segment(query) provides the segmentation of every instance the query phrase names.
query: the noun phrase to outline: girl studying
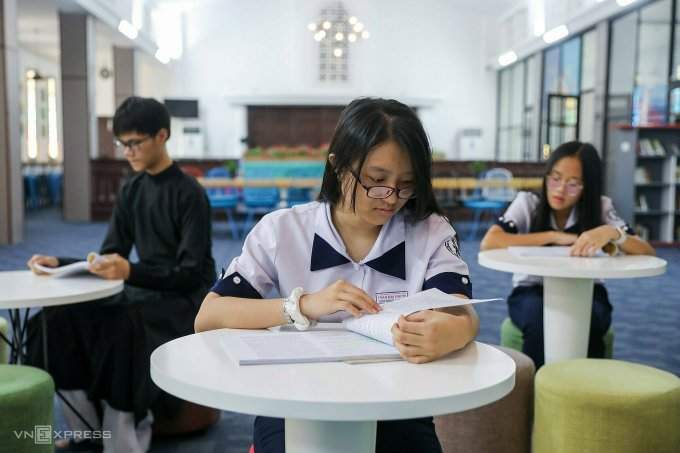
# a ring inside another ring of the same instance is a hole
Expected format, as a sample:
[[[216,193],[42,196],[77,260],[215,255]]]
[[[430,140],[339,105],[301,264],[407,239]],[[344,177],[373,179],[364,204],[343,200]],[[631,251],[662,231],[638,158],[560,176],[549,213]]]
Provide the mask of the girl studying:
[[[290,324],[303,331],[317,322],[339,322],[348,317],[370,316],[391,302],[433,288],[459,297],[470,298],[472,290],[467,264],[462,260],[456,233],[437,205],[431,182],[431,152],[428,139],[420,120],[408,106],[393,100],[362,98],[352,101],[342,114],[331,141],[318,201],[267,214],[246,238],[241,255],[233,260],[205,298],[195,322],[196,331],[226,327],[255,329]],[[463,347],[474,339],[478,331],[478,318],[470,304],[442,309],[421,311],[398,319],[391,330],[395,346],[406,360],[415,363],[429,362]],[[442,451],[430,418],[378,422],[376,451]],[[255,452],[284,451],[284,419],[257,416],[254,429]]]
[[[617,214],[610,198],[602,195],[601,182],[602,178],[601,161],[595,148],[591,144],[572,141],[561,145],[552,152],[546,166],[541,194],[520,192],[505,212],[489,230],[482,240],[480,250],[485,250],[515,246],[542,246],[549,245],[570,246],[569,255],[591,257],[601,248],[613,253],[620,250],[628,254],[656,254],[650,245],[634,235],[633,231]],[[543,311],[543,282],[541,277],[527,275],[513,274],[513,289],[507,300],[511,321],[524,332],[523,352],[532,357],[538,369],[544,362]],[[603,336],[610,327],[612,309],[606,289],[601,282],[595,282],[588,351],[588,357],[603,358],[604,354]]]

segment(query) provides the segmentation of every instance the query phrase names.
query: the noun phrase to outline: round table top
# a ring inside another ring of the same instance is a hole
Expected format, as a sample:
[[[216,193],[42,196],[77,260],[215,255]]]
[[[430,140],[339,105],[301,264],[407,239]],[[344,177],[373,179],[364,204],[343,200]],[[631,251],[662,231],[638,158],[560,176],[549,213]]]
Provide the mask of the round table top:
[[[456,412],[478,407],[500,399],[513,389],[515,377],[515,363],[509,356],[494,347],[475,342],[434,362],[418,365],[404,361],[352,364],[342,362],[237,366],[222,348],[219,339],[221,335],[239,333],[268,333],[268,331],[222,329],[182,337],[156,348],[151,357],[151,375],[155,383],[164,390],[181,398],[203,405],[242,413],[287,418],[338,421],[387,420],[430,416]]]
[[[581,278],[610,278],[608,279],[643,277],[661,275],[666,271],[667,262],[661,258],[645,255],[626,255],[610,257],[545,257],[527,256],[519,257],[511,253],[506,249],[494,249],[478,253],[478,261],[481,266],[500,271],[548,277]]]
[[[48,306],[69,304],[99,299],[122,292],[124,284],[123,280],[106,280],[93,275],[71,276],[60,278],[36,275],[30,270],[23,271],[8,271],[0,272],[0,309],[10,309]]]

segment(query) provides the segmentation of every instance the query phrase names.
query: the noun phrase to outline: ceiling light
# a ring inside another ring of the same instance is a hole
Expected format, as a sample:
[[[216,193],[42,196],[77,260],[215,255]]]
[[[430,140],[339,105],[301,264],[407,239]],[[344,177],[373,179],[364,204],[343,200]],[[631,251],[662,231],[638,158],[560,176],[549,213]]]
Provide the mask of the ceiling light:
[[[549,44],[557,41],[565,37],[569,34],[568,28],[564,24],[554,28],[544,33],[543,38],[544,41]]]
[[[501,66],[506,66],[511,64],[517,61],[517,54],[513,51],[509,51],[499,56],[498,61]]]
[[[133,41],[138,35],[138,31],[136,27],[129,22],[125,20],[121,20],[119,24],[118,29],[121,33]]]

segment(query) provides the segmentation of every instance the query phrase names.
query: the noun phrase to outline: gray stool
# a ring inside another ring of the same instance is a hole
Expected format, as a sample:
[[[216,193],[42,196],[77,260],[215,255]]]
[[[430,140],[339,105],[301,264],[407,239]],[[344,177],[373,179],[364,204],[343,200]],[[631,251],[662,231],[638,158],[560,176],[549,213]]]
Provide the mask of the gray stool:
[[[487,452],[524,453],[530,451],[535,366],[532,360],[522,352],[500,346],[495,346],[513,359],[516,364],[516,373],[515,386],[511,392],[503,398],[488,405],[462,412],[434,417],[435,427],[444,452]]]

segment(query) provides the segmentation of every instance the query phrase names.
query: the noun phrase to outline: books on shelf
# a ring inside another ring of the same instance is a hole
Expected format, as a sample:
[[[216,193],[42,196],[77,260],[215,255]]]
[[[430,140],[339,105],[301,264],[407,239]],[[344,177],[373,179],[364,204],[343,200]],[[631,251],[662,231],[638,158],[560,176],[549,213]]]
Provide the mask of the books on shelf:
[[[645,212],[649,210],[649,208],[646,197],[644,194],[639,194],[637,198],[637,207],[639,211],[643,211]]]
[[[667,154],[666,150],[663,145],[659,139],[655,139],[641,138],[639,141],[639,145],[638,154],[641,156],[664,156]]]
[[[384,308],[379,314],[365,314],[360,318],[349,318],[338,324],[326,324],[304,331],[298,331],[288,326],[277,328],[273,332],[259,333],[226,333],[221,335],[220,342],[227,355],[239,365],[302,363],[344,361],[371,361],[396,360],[401,358],[399,351],[393,346],[391,329],[401,315],[405,316],[418,311],[435,308],[441,308],[502,299],[467,299],[454,297],[436,289],[430,289],[409,297],[380,305]]]
[[[652,182],[651,172],[648,168],[640,166],[635,167],[634,182],[638,184],[644,184]]]
[[[650,235],[650,231],[649,226],[648,226],[644,224],[636,224],[633,228],[637,235],[642,239],[646,241],[649,241]]]
[[[88,272],[88,267],[93,264],[105,261],[107,259],[95,252],[90,252],[88,255],[86,260],[80,261],[63,266],[57,267],[51,267],[35,264],[34,266],[41,271],[54,276],[56,278],[61,278],[75,274]]]

